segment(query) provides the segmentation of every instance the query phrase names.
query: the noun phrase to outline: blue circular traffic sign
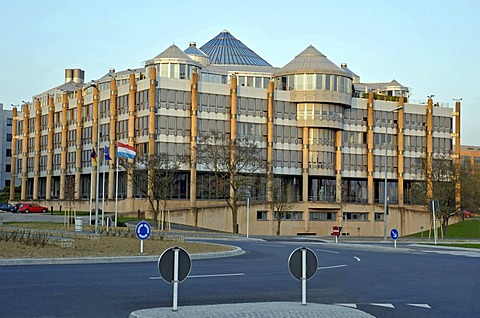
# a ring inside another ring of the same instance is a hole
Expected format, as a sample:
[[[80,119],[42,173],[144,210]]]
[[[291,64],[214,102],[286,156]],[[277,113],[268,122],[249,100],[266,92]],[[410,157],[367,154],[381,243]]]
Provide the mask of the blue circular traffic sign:
[[[149,223],[145,221],[141,221],[136,225],[135,230],[136,236],[141,240],[145,240],[150,236],[151,232],[151,227]]]
[[[393,230],[392,228],[390,235],[393,240],[394,240],[398,239],[399,235],[398,230],[394,228]]]

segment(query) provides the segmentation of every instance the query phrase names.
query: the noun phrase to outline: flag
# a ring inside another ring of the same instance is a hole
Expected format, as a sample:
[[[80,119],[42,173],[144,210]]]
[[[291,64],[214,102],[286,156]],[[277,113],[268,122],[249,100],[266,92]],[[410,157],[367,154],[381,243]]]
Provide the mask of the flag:
[[[120,158],[125,158],[134,159],[134,158],[136,154],[136,149],[133,147],[126,144],[123,144],[119,142],[117,144],[117,157]]]
[[[104,159],[107,160],[112,160],[112,159],[109,154],[109,150],[107,146],[105,146],[104,149]]]
[[[92,149],[91,157],[92,161],[92,165],[95,166],[97,166],[97,155],[94,149]]]

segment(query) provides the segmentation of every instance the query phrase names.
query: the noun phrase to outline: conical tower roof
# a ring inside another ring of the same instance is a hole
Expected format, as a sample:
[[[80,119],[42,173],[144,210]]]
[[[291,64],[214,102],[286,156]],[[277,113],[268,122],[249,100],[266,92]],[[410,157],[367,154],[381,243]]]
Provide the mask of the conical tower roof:
[[[191,60],[191,58],[179,48],[174,44],[172,44],[172,45],[162,52],[156,56],[155,55],[154,60],[159,59],[176,59],[187,60]]]
[[[292,74],[299,73],[317,73],[336,74],[350,77],[350,75],[348,74],[334,63],[332,62],[324,55],[311,45],[299,54],[291,61],[277,72],[275,76]]]
[[[211,64],[218,65],[239,65],[262,66],[272,67],[271,65],[236,38],[226,30],[224,30],[218,35],[199,48],[202,51],[210,57]]]

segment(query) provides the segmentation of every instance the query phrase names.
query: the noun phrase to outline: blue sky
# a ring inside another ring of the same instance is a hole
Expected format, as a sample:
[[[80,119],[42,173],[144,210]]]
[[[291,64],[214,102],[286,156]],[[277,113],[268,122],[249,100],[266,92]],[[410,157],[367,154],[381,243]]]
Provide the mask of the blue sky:
[[[62,83],[65,68],[80,68],[85,70],[86,81],[98,78],[107,73],[109,68],[121,70],[143,66],[143,62],[155,56],[173,43],[183,49],[187,48],[190,41],[196,41],[199,47],[225,29],[274,66],[282,67],[311,44],[338,65],[344,62],[365,82],[388,81],[394,79],[411,88],[412,99],[425,101],[427,95],[435,94],[433,101],[454,104],[453,98],[462,98],[461,134],[462,144],[480,145],[476,137],[479,133],[480,101],[477,81],[480,53],[480,0],[405,0],[401,1],[383,0],[304,1],[262,0],[163,1],[143,0],[130,1],[84,0],[80,1],[28,0],[0,0],[1,7],[0,20],[0,102],[8,109],[25,101],[31,101],[32,96]]]

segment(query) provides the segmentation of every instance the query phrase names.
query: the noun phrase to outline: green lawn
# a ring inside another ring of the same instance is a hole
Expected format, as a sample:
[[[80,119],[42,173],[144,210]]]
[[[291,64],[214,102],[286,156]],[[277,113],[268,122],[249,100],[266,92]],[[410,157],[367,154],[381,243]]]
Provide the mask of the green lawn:
[[[470,218],[472,219],[467,219],[458,223],[449,225],[446,233],[444,238],[451,239],[480,239],[480,219],[476,218]],[[410,235],[410,237],[428,237],[430,231],[426,230],[427,231],[420,232]],[[440,228],[438,232],[439,238],[441,236]],[[433,236],[433,230],[431,234]]]

